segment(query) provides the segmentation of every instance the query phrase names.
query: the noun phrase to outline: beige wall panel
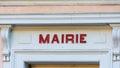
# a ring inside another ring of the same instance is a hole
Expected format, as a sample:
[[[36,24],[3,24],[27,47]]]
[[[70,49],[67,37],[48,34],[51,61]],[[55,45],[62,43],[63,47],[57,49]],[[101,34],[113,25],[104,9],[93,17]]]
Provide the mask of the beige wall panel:
[[[87,64],[82,64],[84,65],[80,64],[82,65],[77,64],[73,64],[67,65],[63,64],[65,65],[51,65],[47,64],[49,65],[32,65],[32,68],[99,68],[99,65],[95,64],[97,65],[93,64],[92,65],[90,64],[91,65]]]
[[[93,5],[89,6],[88,4],[88,6],[82,5],[76,5],[72,6],[0,6],[0,14],[26,14],[41,13],[107,13],[116,12],[120,12],[120,5]]]

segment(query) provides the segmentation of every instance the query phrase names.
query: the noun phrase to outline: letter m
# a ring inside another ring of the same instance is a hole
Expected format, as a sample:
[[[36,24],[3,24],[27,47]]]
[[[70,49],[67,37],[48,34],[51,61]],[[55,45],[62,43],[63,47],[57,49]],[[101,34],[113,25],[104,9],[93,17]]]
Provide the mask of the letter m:
[[[48,43],[49,43],[50,35],[48,33],[44,39],[42,34],[40,34],[39,37],[39,43],[45,43],[43,44]]]

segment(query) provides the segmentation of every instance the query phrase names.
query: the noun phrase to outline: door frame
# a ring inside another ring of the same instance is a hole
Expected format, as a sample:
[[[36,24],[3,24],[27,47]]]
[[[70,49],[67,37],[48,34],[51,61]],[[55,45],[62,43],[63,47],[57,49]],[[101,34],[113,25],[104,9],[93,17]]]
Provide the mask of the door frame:
[[[30,62],[34,63],[45,62],[43,63],[48,62],[46,63],[50,62],[48,63],[55,62],[59,62],[57,63],[62,62],[79,62],[77,63],[82,62],[88,62],[86,63],[91,62],[99,62],[99,68],[112,68],[112,60],[109,59],[112,59],[111,52],[110,50],[87,50],[89,51],[85,50],[69,50],[65,51],[67,50],[61,50],[57,51],[53,50],[55,51],[43,50],[44,51],[40,50],[36,51],[31,50],[33,51],[28,50],[22,51],[24,50],[13,50],[13,52],[12,56],[14,56],[14,57],[10,59],[15,59],[11,61],[13,62],[12,64],[12,68],[26,68],[26,63],[32,63]],[[69,51],[74,52],[70,54],[69,52],[71,52]],[[85,53],[89,53],[90,54],[85,54]]]

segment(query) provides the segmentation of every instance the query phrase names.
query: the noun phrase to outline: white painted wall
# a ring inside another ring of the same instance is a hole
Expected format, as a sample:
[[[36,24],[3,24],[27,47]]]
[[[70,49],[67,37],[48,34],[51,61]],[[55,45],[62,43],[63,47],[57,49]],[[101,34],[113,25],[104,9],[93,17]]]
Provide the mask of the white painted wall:
[[[25,68],[25,62],[99,62],[100,66],[100,68],[120,68],[118,66],[114,67],[113,67],[112,54],[112,49],[113,45],[112,38],[112,30],[110,26],[15,26],[11,33],[10,40],[11,38],[11,57],[10,62],[5,62],[4,66],[6,66],[3,68]],[[87,43],[85,44],[70,44],[72,43],[66,44],[39,44],[39,34],[45,34],[48,33],[52,34],[56,33],[58,34],[65,33],[85,33],[87,34],[86,41],[87,39]]]

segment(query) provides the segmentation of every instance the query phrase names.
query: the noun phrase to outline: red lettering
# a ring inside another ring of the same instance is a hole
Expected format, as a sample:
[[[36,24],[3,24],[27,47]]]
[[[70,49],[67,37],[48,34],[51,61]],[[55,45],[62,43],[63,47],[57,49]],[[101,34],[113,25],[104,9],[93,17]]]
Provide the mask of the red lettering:
[[[50,36],[48,33],[45,38],[46,39],[44,39],[41,33],[39,36],[39,43],[45,43],[43,44],[48,43],[49,43],[49,42],[50,38],[49,40]]]
[[[57,34],[54,34],[52,41],[52,43],[56,42],[59,43],[58,37]]]
[[[74,42],[74,35],[72,34],[66,34],[66,42],[67,44],[70,40],[73,44]]]
[[[84,36],[85,37],[88,35],[84,34],[80,34],[80,43],[86,43]]]
[[[78,43],[78,34],[76,34],[76,43]]]
[[[62,34],[62,39],[61,43],[64,43],[64,34]]]
[[[47,44],[56,43],[66,44],[70,42],[71,43],[76,43],[77,44],[82,43],[86,43],[87,41],[85,40],[85,36],[86,38],[87,34],[61,34],[59,37],[57,34],[49,35],[51,34],[47,34],[46,33],[45,38],[43,34],[40,34],[39,37],[39,43]],[[50,38],[51,38],[51,39],[50,40]]]

